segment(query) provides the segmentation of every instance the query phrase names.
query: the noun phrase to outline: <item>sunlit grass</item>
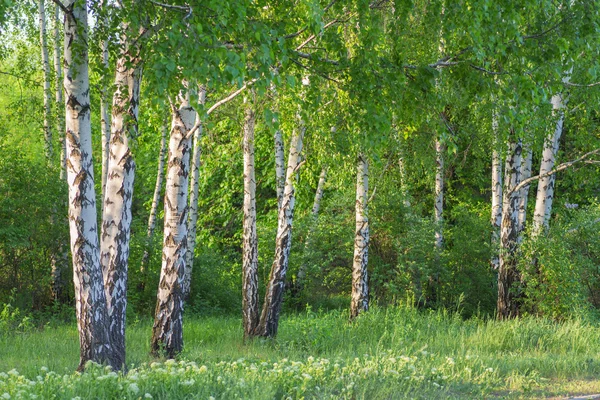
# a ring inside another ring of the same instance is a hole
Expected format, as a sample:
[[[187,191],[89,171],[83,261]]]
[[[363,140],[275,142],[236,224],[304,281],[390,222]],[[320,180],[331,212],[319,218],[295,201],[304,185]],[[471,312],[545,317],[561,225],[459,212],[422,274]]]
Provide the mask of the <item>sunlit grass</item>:
[[[600,331],[595,323],[579,321],[556,322],[530,318],[501,322],[473,319],[465,321],[458,317],[440,312],[419,312],[411,308],[375,308],[350,325],[344,312],[310,313],[282,317],[278,339],[273,341],[259,339],[249,343],[243,343],[240,319],[229,317],[188,317],[185,322],[185,349],[176,363],[153,359],[148,355],[151,321],[136,322],[129,326],[127,339],[129,372],[126,376],[114,375],[99,366],[82,375],[72,373],[78,362],[78,338],[74,325],[16,334],[6,333],[0,335],[0,391],[16,399],[20,390],[25,398],[32,394],[45,398],[53,396],[60,398],[143,398],[146,394],[155,398],[300,398],[427,398],[540,397],[600,392]]]

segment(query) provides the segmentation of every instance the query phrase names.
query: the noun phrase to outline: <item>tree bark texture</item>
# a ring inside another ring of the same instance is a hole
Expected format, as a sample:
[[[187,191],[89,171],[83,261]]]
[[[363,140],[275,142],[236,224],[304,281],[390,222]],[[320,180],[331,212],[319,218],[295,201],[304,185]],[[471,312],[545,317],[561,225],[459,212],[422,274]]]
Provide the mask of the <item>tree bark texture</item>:
[[[67,180],[69,188],[69,220],[74,284],[80,346],[80,360],[79,369],[83,369],[87,361],[105,363],[110,361],[111,347],[108,332],[108,317],[99,252],[97,217],[92,158],[92,144],[90,114],[87,37],[88,28],[87,19],[87,6],[85,2],[70,0],[65,5],[71,11],[65,15],[64,36],[64,84],[66,99],[66,122]]]
[[[167,126],[163,125],[161,128],[161,142],[159,155],[157,175],[148,222],[147,234],[145,248],[140,267],[140,273],[145,273],[148,265],[150,253],[150,247],[156,224],[156,217],[164,176],[164,171],[166,147],[166,142]]]
[[[284,159],[284,145],[281,130],[277,130],[274,134],[275,163],[276,179],[276,187],[278,203],[278,208],[281,208],[282,201],[286,178],[285,180]]]
[[[369,234],[369,225],[367,213],[368,175],[368,162],[365,155],[359,154],[357,162],[357,179],[355,211],[356,213],[356,224],[354,246],[354,253],[352,275],[352,286],[351,301],[350,318],[353,319],[363,312],[368,311],[369,301],[368,272],[367,273],[368,256]]]
[[[128,38],[124,37],[121,53],[116,65],[115,82],[115,91],[113,97],[111,131],[108,158],[108,168],[106,172],[106,186],[104,192],[102,233],[101,238],[101,258],[110,324],[109,332],[114,351],[115,363],[120,368],[125,365],[125,325],[127,298],[126,291],[127,287],[130,233],[132,214],[131,208],[134,182],[135,164],[130,147],[130,141],[137,136],[141,78],[141,68],[136,49],[130,48]]]
[[[518,219],[519,193],[511,193],[512,189],[520,182],[520,174],[522,158],[522,143],[513,138],[509,144],[509,149],[505,164],[505,177],[502,213],[498,283],[497,318],[501,320],[515,317],[519,315],[519,288],[514,285],[520,283],[520,274],[517,269],[518,227]]]
[[[551,171],[554,167],[559,147],[559,141],[563,133],[564,119],[564,108],[566,105],[566,101],[561,93],[552,96],[551,101],[554,115],[557,119],[553,132],[547,136],[544,145],[540,167],[540,175]],[[554,192],[554,188],[556,176],[553,174],[539,179],[536,197],[536,201],[532,225],[534,235],[539,235],[543,230],[547,229],[551,215]],[[564,83],[569,81],[569,74],[563,79]]]
[[[103,83],[100,95],[100,104],[101,130],[102,162],[101,178],[102,198],[104,198],[108,171],[110,139],[111,133],[111,122],[109,114],[109,103],[108,88],[106,83]],[[104,74],[107,74],[109,67],[108,40],[104,40],[101,44],[102,52],[102,66],[104,70]],[[103,81],[108,81],[104,75]],[[115,71],[118,76],[120,71]]]
[[[519,242],[521,242],[523,238],[522,234],[525,228],[526,224],[527,205],[528,203],[529,191],[530,185],[526,185],[520,189],[518,195],[519,199],[518,214],[518,220]],[[523,144],[523,153],[520,174],[520,181],[530,178],[532,173],[532,149],[530,144]]]
[[[163,249],[161,274],[160,275],[151,346],[151,350],[155,355],[164,352],[167,357],[172,358],[182,350],[183,342],[182,320],[183,304],[183,280],[185,269],[185,257],[187,245],[187,214],[191,139],[188,134],[195,122],[195,111],[190,105],[188,100],[183,99],[179,109],[173,109],[173,119],[169,143],[168,166],[166,181]]]
[[[186,257],[183,290],[184,299],[188,298],[190,291],[196,240],[198,212],[199,176],[201,151],[202,125],[194,132],[193,141],[193,152],[191,164],[190,193],[189,208],[188,231],[188,243],[186,253]],[[206,91],[204,87],[200,87],[199,94],[199,104],[205,104]],[[201,117],[196,114],[197,121]]]
[[[498,145],[498,122],[496,112],[494,112],[492,122],[492,129],[494,137],[494,148],[492,154],[492,181],[491,185],[492,193],[491,203],[492,201],[491,214],[492,236],[491,240],[492,250],[491,265],[494,270],[498,270],[500,263],[498,252],[500,237],[500,232],[502,220],[502,208],[503,196],[502,192],[503,188],[502,183],[502,161],[500,153],[497,149]]]
[[[46,29],[46,17],[44,0],[38,0],[40,39],[40,43],[42,59],[43,83],[44,88],[43,93],[44,116],[43,119],[44,146],[46,159],[49,165],[52,165],[53,154],[52,131],[50,123],[52,109],[51,108],[52,97],[50,79],[50,68]]]
[[[60,8],[56,4],[54,15],[54,59],[55,81],[55,98],[56,116],[55,120],[56,126],[55,128],[61,145],[60,154],[60,180],[66,180],[66,168],[65,164],[66,154],[64,109],[62,73],[61,56],[61,41],[59,25],[59,12]]]
[[[435,142],[436,156],[436,164],[435,187],[435,206],[434,219],[436,228],[435,229],[435,246],[438,251],[441,251],[443,244],[443,210],[444,188],[444,156],[445,146],[437,138]]]
[[[243,255],[242,274],[242,301],[244,336],[249,337],[253,335],[259,321],[258,286],[258,241],[256,227],[256,189],[254,155],[254,138],[255,116],[251,106],[247,106],[245,114],[243,143],[244,165],[244,203],[243,207],[244,213],[242,248]]]
[[[284,190],[281,205],[278,214],[278,226],[276,238],[275,255],[270,274],[269,281],[267,285],[264,303],[259,324],[256,330],[256,336],[275,337],[277,333],[279,317],[283,300],[283,296],[285,285],[285,279],[288,267],[292,236],[292,229],[295,201],[295,193],[294,182],[297,170],[300,164],[300,154],[302,150],[305,129],[304,124],[300,120],[300,128],[293,133],[290,146]]]

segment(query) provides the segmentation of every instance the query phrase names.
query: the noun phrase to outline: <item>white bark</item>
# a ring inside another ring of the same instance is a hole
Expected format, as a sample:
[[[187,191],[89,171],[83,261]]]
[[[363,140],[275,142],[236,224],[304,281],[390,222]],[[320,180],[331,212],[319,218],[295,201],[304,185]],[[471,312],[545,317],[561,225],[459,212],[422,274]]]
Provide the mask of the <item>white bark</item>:
[[[521,142],[514,139],[509,143],[509,151],[506,158],[504,192],[502,210],[502,217],[500,247],[500,259],[498,275],[498,290],[497,313],[498,319],[515,318],[519,313],[518,294],[512,284],[520,282],[520,275],[517,269],[517,262],[516,253],[518,245],[518,212],[519,198],[518,193],[513,193],[512,189],[519,183],[522,158],[522,147]]]
[[[111,123],[109,115],[109,106],[108,87],[106,83],[107,79],[103,76],[103,83],[100,95],[101,104],[100,105],[101,129],[102,163],[101,178],[102,198],[104,198],[107,179],[109,159],[109,151],[111,131]],[[108,40],[104,40],[101,44],[102,50],[102,66],[104,70],[104,74],[108,73],[109,67]],[[115,73],[119,74],[119,70]]]
[[[284,190],[285,183],[284,160],[284,145],[281,130],[277,130],[274,134],[275,161],[276,181],[276,187],[278,203],[278,208],[281,207]]]
[[[360,154],[357,161],[356,211],[356,222],[352,279],[351,309],[350,313],[351,319],[368,310],[369,300],[368,275],[367,271],[368,257],[369,233],[369,225],[367,213],[368,171],[368,162],[365,156]]]
[[[564,108],[566,105],[566,99],[562,99],[564,94],[560,93],[553,96],[551,100],[553,110],[553,114],[557,119],[553,132],[548,135],[545,141],[540,168],[540,175],[544,174],[550,171],[554,168],[559,147],[559,141],[563,133],[564,117]],[[539,235],[543,230],[547,228],[551,215],[552,205],[554,194],[555,175],[553,174],[548,176],[544,176],[539,179],[534,214],[532,222],[532,231],[533,235]],[[568,82],[570,79],[570,72],[563,78],[563,82]]]
[[[187,245],[187,215],[191,138],[189,133],[194,124],[196,114],[187,99],[183,99],[179,109],[173,109],[173,119],[169,143],[168,166],[166,181],[162,265],[157,296],[157,300],[151,345],[151,349],[154,355],[164,351],[167,357],[171,358],[181,351],[183,344],[182,322],[183,302],[183,295],[182,290],[185,267],[185,257]]]
[[[518,214],[518,224],[517,228],[519,233],[519,242],[521,242],[523,237],[522,234],[525,228],[527,208],[529,193],[529,189],[530,185],[526,185],[520,189],[518,195],[519,199]],[[523,154],[520,173],[520,182],[531,177],[532,169],[532,150],[530,144],[525,144],[523,147]]]
[[[498,252],[498,248],[500,237],[500,231],[502,219],[502,206],[503,196],[502,192],[503,188],[502,183],[502,161],[500,153],[497,149],[498,145],[498,135],[499,137],[497,115],[494,111],[492,118],[492,129],[494,137],[494,141],[492,155],[492,203],[491,214],[492,236],[491,242],[493,254],[491,260],[491,265],[494,270],[498,270],[500,263]]]
[[[277,333],[279,316],[281,309],[285,284],[285,279],[288,267],[292,235],[292,229],[295,200],[295,193],[294,182],[300,162],[300,154],[302,150],[305,129],[304,124],[300,120],[300,128],[294,131],[290,146],[284,191],[281,206],[278,213],[278,228],[276,238],[275,255],[266,291],[263,307],[259,324],[255,333],[260,336],[274,337]]]
[[[196,237],[198,213],[199,172],[200,167],[202,127],[201,124],[195,131],[193,135],[193,154],[191,164],[190,193],[189,208],[188,231],[188,243],[186,253],[185,272],[184,277],[183,292],[184,300],[189,296],[193,266]],[[205,103],[206,91],[204,87],[200,87],[199,96],[199,103],[203,105]],[[196,115],[196,123],[199,123],[199,114]]]
[[[46,18],[44,0],[38,0],[40,38],[40,42],[42,59],[43,81],[44,85],[43,95],[44,113],[43,122],[44,142],[45,154],[48,164],[51,165],[53,156],[52,129],[50,125],[52,95],[50,81],[50,72],[49,55],[47,43],[46,26]]]
[[[242,248],[243,255],[242,276],[243,281],[242,283],[243,293],[242,302],[244,333],[245,337],[252,336],[258,324],[259,313],[258,294],[258,243],[256,227],[256,189],[254,155],[254,138],[255,116],[253,110],[249,104],[246,110],[245,116],[243,146],[244,162],[244,203],[243,207],[244,213]]]
[[[60,8],[57,4],[55,7],[54,20],[54,59],[55,81],[55,91],[56,115],[56,131],[59,136],[59,140],[61,144],[60,159],[60,180],[66,180],[66,170],[65,161],[66,157],[65,150],[65,129],[64,112],[63,89],[62,75],[61,56],[61,49],[60,51],[61,42],[59,26],[59,12]]]
[[[445,146],[437,138],[435,142],[436,156],[436,164],[435,187],[435,211],[434,215],[435,227],[435,246],[437,251],[441,251],[443,244],[443,209],[444,187],[444,156]]]
[[[106,176],[106,185],[104,191],[102,235],[101,236],[101,257],[110,323],[109,331],[118,367],[125,366],[125,325],[127,298],[126,293],[128,273],[130,230],[132,219],[131,207],[133,194],[135,164],[130,147],[130,141],[137,136],[141,78],[141,69],[138,54],[139,48],[132,46],[128,37],[123,33],[121,53],[117,61],[115,76],[115,91],[113,96],[111,129]]]
[[[90,360],[101,363],[108,362],[111,348],[108,334],[108,318],[102,273],[99,258],[98,231],[92,157],[92,145],[90,111],[87,38],[88,40],[87,7],[85,2],[70,0],[65,5],[71,12],[65,15],[64,40],[64,82],[65,94],[68,100],[66,104],[66,122],[67,180],[69,188],[69,218],[73,272],[79,336],[81,348],[80,369]]]
[[[410,208],[411,205],[410,200],[406,177],[406,170],[403,157],[398,158],[398,164],[400,179],[400,189],[403,200],[403,204],[405,208]]]
[[[164,177],[164,171],[166,147],[166,142],[167,126],[163,125],[161,128],[161,142],[159,155],[157,175],[148,222],[146,242],[145,248],[140,268],[142,274],[146,272],[146,268],[149,260],[150,245],[156,224],[156,217],[158,206],[160,199],[160,194]]]

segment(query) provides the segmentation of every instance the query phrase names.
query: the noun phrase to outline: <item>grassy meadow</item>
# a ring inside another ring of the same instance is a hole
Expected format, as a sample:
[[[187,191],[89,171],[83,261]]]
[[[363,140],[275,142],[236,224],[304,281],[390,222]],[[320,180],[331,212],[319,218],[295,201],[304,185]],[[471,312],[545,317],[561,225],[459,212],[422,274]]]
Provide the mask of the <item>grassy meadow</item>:
[[[123,375],[92,364],[84,374],[74,372],[78,362],[78,339],[75,325],[35,329],[20,333],[8,332],[0,333],[0,399],[36,398],[79,399],[113,398],[134,399],[144,398],[165,399],[305,399],[486,398],[556,398],[600,392],[600,330],[596,323],[577,320],[560,322],[529,318],[504,322],[474,318],[467,320],[442,312],[421,312],[411,308],[374,308],[350,325],[346,313],[338,311],[286,315],[282,319],[277,340],[258,340],[244,344],[241,335],[241,319],[231,317],[188,317],[185,321],[185,349],[178,359],[169,361],[152,359],[148,354],[151,321],[133,321],[128,328],[128,373]]]

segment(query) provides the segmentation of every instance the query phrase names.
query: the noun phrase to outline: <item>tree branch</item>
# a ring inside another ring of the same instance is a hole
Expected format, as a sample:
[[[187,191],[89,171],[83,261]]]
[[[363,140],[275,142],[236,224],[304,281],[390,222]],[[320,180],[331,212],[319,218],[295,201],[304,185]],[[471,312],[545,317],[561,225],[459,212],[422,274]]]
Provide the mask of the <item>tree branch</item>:
[[[513,193],[520,191],[524,186],[528,185],[532,182],[548,176],[550,176],[560,171],[564,170],[577,163],[581,162],[588,163],[587,157],[588,158],[593,155],[600,154],[600,148],[589,152],[574,160],[560,164],[554,169],[545,173],[535,176],[529,178],[522,181],[506,193],[507,195],[512,196]]]
[[[59,0],[51,0],[66,14],[71,14],[71,10],[70,10]]]

